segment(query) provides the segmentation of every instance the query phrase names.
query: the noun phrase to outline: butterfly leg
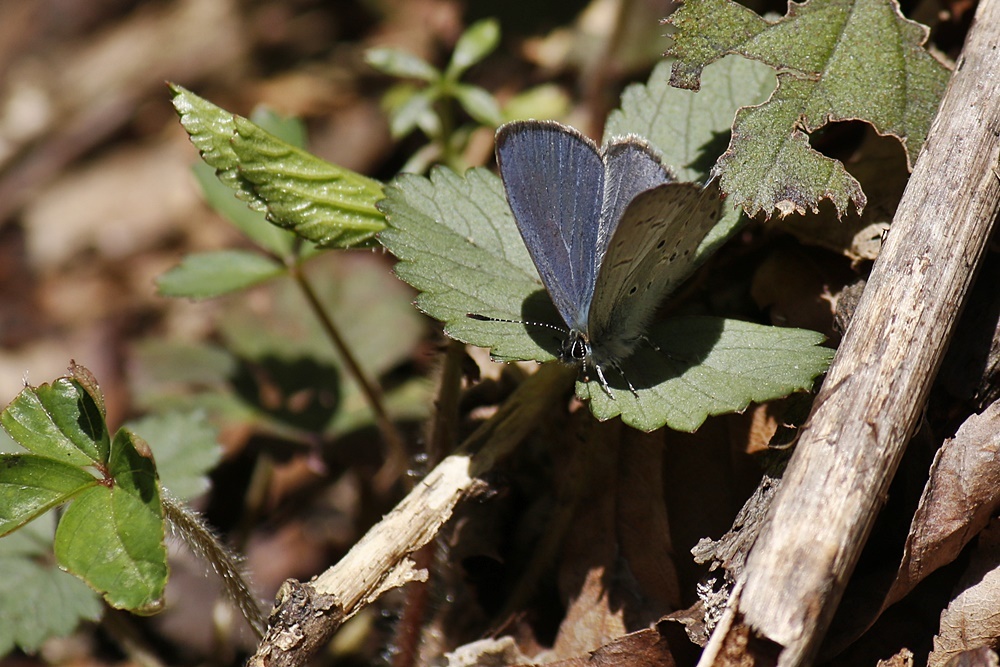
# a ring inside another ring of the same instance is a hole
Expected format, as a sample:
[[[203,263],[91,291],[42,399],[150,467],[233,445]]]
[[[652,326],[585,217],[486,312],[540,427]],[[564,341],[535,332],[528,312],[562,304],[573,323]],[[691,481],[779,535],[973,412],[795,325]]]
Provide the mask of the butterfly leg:
[[[615,400],[615,398],[611,391],[602,369],[600,365],[595,364],[594,367],[598,376],[599,384],[603,390],[611,400]]]
[[[623,368],[616,362],[612,361],[611,364],[618,373],[626,383],[630,391],[634,397],[638,398],[638,394],[637,391],[632,384],[628,379],[625,374]]]
[[[594,365],[599,379],[599,383],[604,391],[612,401],[616,399],[611,391],[608,383],[600,365]],[[638,397],[637,391],[625,375],[621,366],[615,361],[608,362],[622,378],[624,380],[633,396]]]

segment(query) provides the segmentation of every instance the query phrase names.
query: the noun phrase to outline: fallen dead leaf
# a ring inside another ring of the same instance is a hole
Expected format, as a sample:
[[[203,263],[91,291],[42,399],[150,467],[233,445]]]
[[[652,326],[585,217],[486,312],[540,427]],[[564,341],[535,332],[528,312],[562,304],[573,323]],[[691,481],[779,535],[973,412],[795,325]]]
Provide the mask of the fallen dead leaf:
[[[947,440],[937,454],[907,538],[902,561],[895,581],[886,597],[883,609],[902,598],[930,573],[955,559],[966,544],[982,530],[1000,505],[1000,403],[994,403],[981,414],[970,417],[959,429],[954,438]]]
[[[979,542],[967,569],[958,583],[959,592],[941,615],[939,633],[934,639],[934,649],[928,657],[928,667],[940,667],[957,658],[960,664],[991,664],[982,660],[983,656],[979,654],[969,655],[970,662],[963,661],[959,656],[974,649],[996,646],[1000,636],[1000,521],[995,520],[979,535]],[[994,653],[992,665],[997,665]]]

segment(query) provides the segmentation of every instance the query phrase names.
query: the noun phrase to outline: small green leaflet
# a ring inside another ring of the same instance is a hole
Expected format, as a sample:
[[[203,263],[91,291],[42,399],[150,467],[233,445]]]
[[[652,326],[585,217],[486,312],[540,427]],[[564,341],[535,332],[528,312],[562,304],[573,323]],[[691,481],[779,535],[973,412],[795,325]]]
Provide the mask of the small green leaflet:
[[[240,250],[222,250],[187,255],[180,264],[158,277],[156,281],[160,293],[165,296],[201,299],[215,297],[252,286],[284,274],[286,267],[269,257],[257,253]]]

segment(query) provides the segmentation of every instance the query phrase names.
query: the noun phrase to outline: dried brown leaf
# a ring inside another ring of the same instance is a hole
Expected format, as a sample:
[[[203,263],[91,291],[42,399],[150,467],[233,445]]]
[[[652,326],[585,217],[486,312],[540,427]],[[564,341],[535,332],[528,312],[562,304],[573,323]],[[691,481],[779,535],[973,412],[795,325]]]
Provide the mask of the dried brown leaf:
[[[552,657],[565,658],[592,651],[630,630],[647,625],[679,605],[679,590],[671,557],[672,552],[661,477],[663,449],[660,436],[643,434],[622,427],[620,423],[592,423],[591,436],[583,448],[573,452],[574,459],[565,474],[579,485],[574,515],[564,543],[558,578],[561,592],[570,601],[555,642]]]
[[[954,656],[946,663],[945,667],[997,667],[1000,662],[997,655],[991,648],[984,647],[961,652]]]
[[[675,667],[676,663],[667,640],[658,628],[648,628],[625,635],[595,650],[587,655],[578,656],[565,660],[545,663],[547,667]]]
[[[959,592],[941,615],[939,633],[934,639],[934,649],[928,657],[928,667],[938,667],[956,660],[962,665],[969,664],[997,665],[996,655],[984,656],[980,653],[967,654],[968,662],[959,656],[966,652],[983,647],[996,646],[1000,638],[1000,521],[995,520],[981,533],[978,545],[969,565],[958,584]]]
[[[902,598],[930,573],[955,559],[964,546],[984,528],[1000,505],[1000,468],[997,464],[1000,456],[1000,402],[994,403],[981,414],[970,417],[960,428],[954,438],[947,440],[937,454],[907,538],[903,559],[896,579],[886,598],[883,609]]]

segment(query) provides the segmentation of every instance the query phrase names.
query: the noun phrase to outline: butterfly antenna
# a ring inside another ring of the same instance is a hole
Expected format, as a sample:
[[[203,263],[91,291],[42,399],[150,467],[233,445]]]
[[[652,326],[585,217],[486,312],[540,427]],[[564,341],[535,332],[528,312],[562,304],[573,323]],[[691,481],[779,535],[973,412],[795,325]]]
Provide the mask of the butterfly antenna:
[[[498,318],[472,313],[467,313],[466,317],[479,321],[483,321],[519,324],[527,326],[532,326],[545,328],[557,331],[563,334],[568,334],[568,329],[548,323]]]

